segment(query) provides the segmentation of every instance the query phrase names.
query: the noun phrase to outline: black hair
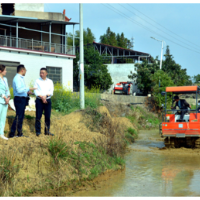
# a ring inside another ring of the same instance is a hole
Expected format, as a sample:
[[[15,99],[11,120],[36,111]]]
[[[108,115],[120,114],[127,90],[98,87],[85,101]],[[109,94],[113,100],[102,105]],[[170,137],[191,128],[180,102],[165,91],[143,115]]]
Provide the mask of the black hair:
[[[23,65],[18,65],[17,68],[17,73],[18,73],[23,69],[25,69],[25,66]]]
[[[40,71],[42,70],[46,70],[44,71],[48,72],[47,69],[48,68],[41,68]]]
[[[180,98],[178,96],[174,96],[174,100],[178,100]]]
[[[0,70],[2,73],[5,69],[5,65],[0,65]]]

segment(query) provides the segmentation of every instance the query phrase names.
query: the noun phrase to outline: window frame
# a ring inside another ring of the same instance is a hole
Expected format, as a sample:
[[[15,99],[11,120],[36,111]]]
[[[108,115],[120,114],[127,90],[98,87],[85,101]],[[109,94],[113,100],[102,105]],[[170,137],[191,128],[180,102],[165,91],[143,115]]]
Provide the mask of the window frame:
[[[54,68],[55,69],[60,69],[60,82],[58,83],[62,84],[62,67],[50,66],[46,66],[47,71],[48,73],[47,77],[52,80],[54,84],[58,82],[59,81],[55,82],[54,81],[50,76],[49,78],[49,73],[51,76],[51,72],[49,72],[49,70]],[[52,74],[55,75],[59,75],[57,74]]]

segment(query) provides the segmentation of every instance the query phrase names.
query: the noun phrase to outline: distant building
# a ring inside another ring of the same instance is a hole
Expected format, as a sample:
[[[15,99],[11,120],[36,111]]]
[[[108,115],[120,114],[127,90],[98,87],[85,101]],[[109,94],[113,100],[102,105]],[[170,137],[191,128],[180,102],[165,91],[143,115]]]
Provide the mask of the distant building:
[[[66,26],[74,26],[79,23],[69,22],[71,20],[65,16],[65,12],[61,13],[44,12],[44,3],[0,3],[0,17],[0,64],[6,65],[7,69],[7,76],[9,85],[12,85],[12,80],[16,72],[16,67],[20,64],[24,64],[27,69],[27,73],[25,79],[27,85],[36,80],[39,76],[39,69],[43,67],[47,68],[49,73],[48,76],[55,82],[59,82],[63,84],[73,91],[73,60],[75,57],[75,51],[74,46],[70,46],[66,45],[67,36],[66,35]]]
[[[136,63],[142,62],[142,59],[146,59],[149,63],[151,60],[151,55],[147,53],[137,51],[130,49],[126,49],[109,45],[93,42],[93,45],[96,50],[100,52],[98,53],[103,56],[105,60],[108,67],[108,72],[110,73],[112,80],[114,83],[107,92],[111,93],[115,84],[121,82],[126,82],[128,81],[133,83],[133,89],[132,93],[137,92],[135,93],[139,92],[136,85],[136,80],[129,79],[128,76],[129,75],[131,70],[133,73],[137,73],[136,69],[135,64]]]

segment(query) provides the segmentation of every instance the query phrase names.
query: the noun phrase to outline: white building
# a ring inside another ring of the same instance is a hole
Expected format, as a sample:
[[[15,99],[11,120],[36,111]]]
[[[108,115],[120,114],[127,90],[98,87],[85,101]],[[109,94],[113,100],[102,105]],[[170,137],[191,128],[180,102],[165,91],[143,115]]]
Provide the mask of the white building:
[[[6,65],[7,69],[7,76],[10,87],[12,84],[12,80],[16,73],[16,67],[20,64],[24,64],[27,70],[26,76],[25,77],[26,85],[29,85],[35,81],[39,76],[40,68],[46,67],[48,71],[48,77],[52,79],[54,82],[59,82],[66,86],[69,90],[73,91],[73,60],[75,57],[75,47],[66,45],[67,38],[66,33],[67,26],[74,26],[79,23],[69,22],[63,13],[54,13],[44,12],[44,4],[22,4],[18,3],[8,4],[2,3],[0,11],[0,64]]]
[[[111,45],[104,44],[93,42],[93,45],[96,50],[100,52],[98,53],[103,56],[105,60],[107,67],[108,71],[110,74],[112,79],[113,85],[108,89],[108,93],[112,93],[115,84],[122,82],[132,82],[133,85],[132,89],[132,93],[139,93],[139,91],[136,84],[136,79],[133,80],[128,78],[128,75],[132,74],[130,73],[132,70],[132,73],[137,73],[137,70],[135,66],[135,63],[139,63],[143,60],[141,59],[145,59],[149,62],[151,62],[151,55],[147,53],[142,52],[129,49],[125,49],[120,47],[111,46]]]

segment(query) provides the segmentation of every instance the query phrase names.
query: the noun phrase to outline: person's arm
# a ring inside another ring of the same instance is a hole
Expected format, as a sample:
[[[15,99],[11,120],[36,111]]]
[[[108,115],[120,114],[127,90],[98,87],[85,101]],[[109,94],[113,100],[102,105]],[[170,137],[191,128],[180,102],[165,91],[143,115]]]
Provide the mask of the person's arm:
[[[46,95],[50,96],[53,96],[54,86],[53,82],[54,81],[50,80],[50,85],[51,83],[50,87],[49,94]]]
[[[34,90],[34,94],[39,97],[41,96],[41,94],[39,90],[38,87],[39,89],[37,81],[37,79],[34,84],[34,88],[38,88],[37,89]]]
[[[20,77],[16,77],[14,81],[15,83],[17,93],[21,94],[19,93],[25,93],[29,92],[30,89],[27,87],[25,87],[23,82]]]
[[[178,103],[176,101],[174,106],[173,107],[174,102],[173,101],[171,108],[172,109],[176,109],[176,105],[177,106],[176,104]]]
[[[185,99],[184,102],[185,106],[191,108],[191,106]]]

